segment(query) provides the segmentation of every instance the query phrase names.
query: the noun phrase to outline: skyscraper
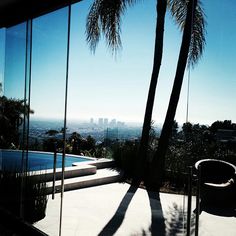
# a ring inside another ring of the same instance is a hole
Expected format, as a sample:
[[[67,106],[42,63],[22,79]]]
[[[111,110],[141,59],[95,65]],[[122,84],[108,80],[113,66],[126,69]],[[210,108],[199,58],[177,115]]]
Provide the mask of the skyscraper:
[[[107,128],[108,126],[108,118],[104,118],[104,127]]]
[[[99,118],[98,120],[98,124],[99,126],[103,126],[104,124],[103,118]]]

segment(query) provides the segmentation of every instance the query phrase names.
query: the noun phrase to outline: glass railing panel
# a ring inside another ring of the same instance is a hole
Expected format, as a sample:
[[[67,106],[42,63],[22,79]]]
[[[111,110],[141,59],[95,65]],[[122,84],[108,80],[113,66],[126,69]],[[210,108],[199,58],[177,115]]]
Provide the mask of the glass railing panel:
[[[33,172],[40,171],[42,180],[47,174],[52,173],[47,181],[46,191],[50,195],[47,195],[47,200],[52,199],[52,195],[54,158],[54,151],[57,155],[56,170],[58,175],[55,189],[56,193],[53,201],[46,201],[47,207],[43,204],[42,208],[46,207],[45,212],[45,220],[47,220],[47,212],[53,211],[53,224],[42,230],[51,235],[58,235],[59,231],[61,208],[61,186],[62,156],[64,145],[64,126],[65,104],[66,74],[67,45],[68,21],[68,8],[64,8],[46,15],[40,17],[33,20],[32,35],[32,47],[31,90],[30,102],[31,108],[34,112],[30,117],[29,140],[29,151],[30,167]],[[42,190],[45,190],[42,184]],[[50,205],[52,202],[53,206]]]
[[[6,99],[6,105],[4,109],[5,113],[7,119],[10,132],[5,134],[4,143],[2,144],[5,148],[14,149],[22,149],[23,126],[24,114],[25,92],[25,73],[26,51],[26,22],[6,29],[5,40],[5,60],[4,77],[4,81],[3,94]]]
[[[1,38],[0,43],[0,96],[3,96],[3,92],[4,84],[3,85],[4,77],[4,73],[5,57],[5,40],[6,30],[5,28],[1,28],[0,31],[0,40]]]
[[[4,120],[3,119],[3,107],[2,100],[4,85],[4,79],[5,55],[5,38],[6,32],[5,28],[1,28],[3,29],[0,29],[0,100],[1,98],[0,106],[0,128],[1,126],[0,133],[0,137],[2,136],[4,132],[3,125]],[[2,170],[2,165],[3,159],[2,155],[2,150],[0,147],[0,170]],[[0,138],[0,146],[4,145],[3,144],[2,141],[2,138],[1,138]]]
[[[24,167],[26,162],[27,151],[26,149],[25,138],[27,134],[25,127],[28,115],[27,110],[29,106],[26,96],[26,91],[29,91],[26,81],[25,72],[27,68],[26,56],[27,44],[27,23],[25,22],[15,26],[1,30],[1,35],[4,45],[1,45],[1,53],[4,57],[1,61],[3,66],[1,69],[1,136],[0,142],[1,156],[1,170],[0,186],[2,194],[1,195],[1,206],[15,215],[23,217],[24,213],[24,190],[25,178],[24,180],[25,171]]]
[[[124,142],[129,139],[136,140],[140,137],[143,114],[139,110],[144,110],[144,106],[146,98],[146,91],[148,88],[149,68],[149,63],[142,64],[142,59],[134,56],[134,52],[139,49],[135,45],[139,45],[137,37],[135,40],[137,44],[130,46],[131,39],[127,39],[127,29],[124,24],[124,31],[126,31],[122,36],[123,42],[123,49],[115,56],[109,50],[103,37],[102,36],[95,54],[92,53],[86,40],[86,20],[89,7],[92,1],[81,2],[72,6],[71,43],[70,66],[69,91],[68,104],[68,132],[71,138],[70,148],[70,152],[80,155],[90,156],[98,158],[106,157],[111,158],[112,154],[111,146],[119,141]],[[142,89],[132,89],[134,84],[139,84],[140,81],[135,81],[137,73],[147,78],[146,83],[142,83]],[[81,138],[85,142],[89,141],[91,145],[78,145]],[[132,24],[130,20],[127,20],[126,25]],[[148,54],[152,52],[148,46]],[[76,135],[76,140],[72,137]]]

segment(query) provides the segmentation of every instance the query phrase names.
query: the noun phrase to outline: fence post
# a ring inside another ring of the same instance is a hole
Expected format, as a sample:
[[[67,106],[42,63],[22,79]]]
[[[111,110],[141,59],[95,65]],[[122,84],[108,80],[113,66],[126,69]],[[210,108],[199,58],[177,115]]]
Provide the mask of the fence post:
[[[199,222],[200,206],[200,196],[201,180],[201,165],[199,165],[197,171],[197,186],[196,201],[196,212],[195,227],[195,236],[198,236],[199,228]]]
[[[191,224],[191,213],[192,197],[192,176],[193,172],[192,170],[192,166],[189,166],[188,173],[188,195],[187,212],[187,236],[190,236]]]
[[[54,146],[54,154],[53,169],[53,182],[52,195],[52,199],[56,198],[55,197],[55,188],[56,174],[56,168],[57,154],[57,144],[55,141]]]

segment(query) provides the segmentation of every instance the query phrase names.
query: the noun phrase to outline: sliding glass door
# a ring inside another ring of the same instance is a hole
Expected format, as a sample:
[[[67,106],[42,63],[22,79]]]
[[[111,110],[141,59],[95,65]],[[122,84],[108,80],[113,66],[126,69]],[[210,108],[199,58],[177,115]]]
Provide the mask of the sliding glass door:
[[[42,16],[33,20],[32,37],[32,68],[31,91],[31,107],[34,111],[30,118],[30,132],[29,137],[30,141],[29,145],[30,149],[38,152],[49,153],[57,152],[57,158],[61,158],[63,162],[62,154],[64,150],[65,137],[64,133],[66,130],[64,126],[65,112],[65,95],[66,87],[67,65],[68,39],[68,8],[65,8]],[[53,208],[53,227],[46,230],[49,235],[58,235],[60,230],[61,210],[61,194],[57,193],[53,201],[53,205],[46,209],[46,218],[47,216],[47,210],[51,211]],[[61,186],[63,175],[62,168],[63,164],[60,162],[60,166],[55,166],[60,173],[59,178],[56,183],[56,190],[64,189]],[[47,169],[48,162],[46,162],[45,166],[41,165],[41,169]],[[51,162],[53,162],[54,155],[51,155]],[[57,226],[55,228],[55,221]]]
[[[0,204],[17,215],[32,223],[36,222],[47,216],[47,211],[53,209],[54,225],[48,231],[50,235],[60,235],[60,227],[62,218],[63,186],[63,171],[66,142],[66,96],[68,76],[69,54],[69,6],[56,11],[0,31],[1,42],[0,49],[0,107],[1,111],[0,148],[0,170],[1,174],[0,185],[1,191],[6,193],[0,197]],[[51,184],[53,178],[49,177],[54,161],[54,157],[58,157],[57,164],[53,166],[59,174],[56,184],[54,201],[49,209],[47,204],[52,192]]]

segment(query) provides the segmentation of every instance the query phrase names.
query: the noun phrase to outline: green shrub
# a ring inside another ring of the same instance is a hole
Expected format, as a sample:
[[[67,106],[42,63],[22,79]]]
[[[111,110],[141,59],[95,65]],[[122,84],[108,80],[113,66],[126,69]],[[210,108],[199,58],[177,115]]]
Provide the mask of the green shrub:
[[[133,177],[134,172],[134,168],[137,156],[138,148],[138,143],[134,141],[127,141],[123,143],[117,143],[112,146],[113,158],[115,160],[117,167],[124,171],[124,174],[125,178],[129,178]]]

